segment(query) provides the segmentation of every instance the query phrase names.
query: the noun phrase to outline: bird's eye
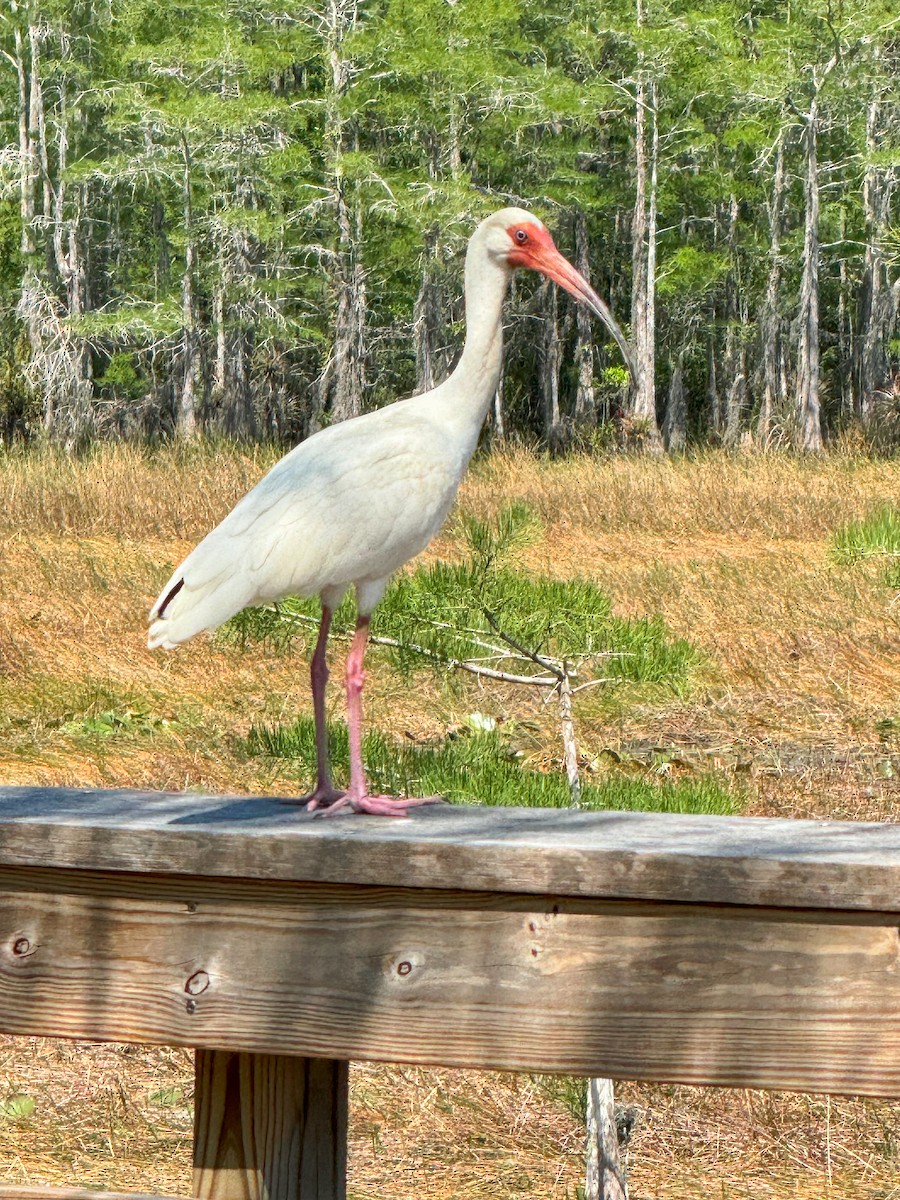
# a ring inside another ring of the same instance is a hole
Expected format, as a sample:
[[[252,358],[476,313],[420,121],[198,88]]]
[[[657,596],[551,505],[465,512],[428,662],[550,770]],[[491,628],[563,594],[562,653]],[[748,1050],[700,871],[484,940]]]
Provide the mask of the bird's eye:
[[[524,245],[528,240],[528,234],[524,229],[520,228],[515,231],[515,239],[519,245]]]

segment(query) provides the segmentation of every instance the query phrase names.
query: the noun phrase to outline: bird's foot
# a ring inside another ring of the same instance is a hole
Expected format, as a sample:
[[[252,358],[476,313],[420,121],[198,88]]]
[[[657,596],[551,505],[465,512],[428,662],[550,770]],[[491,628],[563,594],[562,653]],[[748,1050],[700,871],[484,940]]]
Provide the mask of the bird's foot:
[[[335,788],[330,784],[325,785],[318,785],[313,792],[298,798],[281,798],[278,803],[294,807],[306,807],[310,813],[320,809],[327,811],[336,803],[344,798],[347,794],[344,790]]]
[[[377,816],[404,817],[411,808],[446,802],[444,798],[438,795],[422,798],[400,798],[384,795],[368,795],[354,796],[349,791],[321,810],[323,816],[331,816],[348,807],[352,811]]]

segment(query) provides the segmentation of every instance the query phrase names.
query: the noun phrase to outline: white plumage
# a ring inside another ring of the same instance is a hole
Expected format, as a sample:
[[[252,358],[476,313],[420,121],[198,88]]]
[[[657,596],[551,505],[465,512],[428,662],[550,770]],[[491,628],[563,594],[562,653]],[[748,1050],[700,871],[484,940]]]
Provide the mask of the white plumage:
[[[368,795],[360,750],[362,663],[370,615],[394,571],[424,549],[442,526],[474,449],[501,372],[501,309],[512,268],[528,265],[560,283],[604,320],[630,363],[627,344],[602,301],[555,247],[544,226],[531,214],[515,208],[502,210],[483,222],[471,237],[466,260],[466,342],[458,366],[440,387],[315,433],[279,461],[177,568],[150,612],[149,647],[173,648],[203,630],[215,628],[246,606],[294,595],[321,597],[324,617],[311,669],[320,767],[315,792],[298,802],[335,811],[342,807],[397,816],[418,801]],[[347,792],[338,792],[331,783],[324,723],[325,647],[332,611],[351,584],[356,590],[358,612],[357,633],[347,661],[348,712],[351,737],[351,783]]]
[[[370,592],[430,542],[449,511],[468,458],[429,408],[433,392],[320,431],[288,453],[196,548],[173,575],[151,614],[150,645],[170,648],[204,630],[214,628],[246,606],[292,595],[320,595],[327,589],[335,602],[351,584],[365,585]],[[183,579],[183,585],[160,616],[165,597]]]

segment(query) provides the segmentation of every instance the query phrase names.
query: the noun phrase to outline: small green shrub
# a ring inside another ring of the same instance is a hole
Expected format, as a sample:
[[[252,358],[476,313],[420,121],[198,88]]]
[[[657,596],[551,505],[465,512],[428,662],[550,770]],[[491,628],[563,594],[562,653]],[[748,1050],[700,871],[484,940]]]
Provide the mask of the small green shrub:
[[[541,674],[540,665],[523,661],[498,635],[497,627],[519,644],[544,655],[578,660],[586,665],[579,677],[589,678],[599,675],[610,681],[667,684],[677,692],[686,685],[690,671],[701,662],[698,652],[684,639],[671,639],[662,618],[632,619],[613,616],[611,599],[589,579],[556,580],[530,577],[504,566],[484,572],[477,563],[437,563],[395,578],[373,617],[373,633],[399,643],[388,651],[393,665],[406,676],[430,662],[444,667],[450,660],[479,660],[494,668],[522,674]],[[277,606],[245,610],[230,621],[219,636],[241,645],[262,639],[283,650],[299,635],[307,641],[314,633],[319,611],[317,600],[288,599]],[[334,632],[348,636],[354,617],[353,599],[347,598],[335,615]]]

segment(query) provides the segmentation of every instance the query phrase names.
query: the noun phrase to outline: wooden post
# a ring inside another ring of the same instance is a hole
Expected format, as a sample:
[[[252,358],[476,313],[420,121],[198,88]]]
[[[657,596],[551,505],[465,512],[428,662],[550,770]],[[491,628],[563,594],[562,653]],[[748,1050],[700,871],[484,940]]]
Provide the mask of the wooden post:
[[[200,1049],[196,1053],[193,1194],[203,1200],[345,1200],[348,1111],[348,1063],[336,1060]]]

